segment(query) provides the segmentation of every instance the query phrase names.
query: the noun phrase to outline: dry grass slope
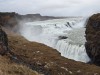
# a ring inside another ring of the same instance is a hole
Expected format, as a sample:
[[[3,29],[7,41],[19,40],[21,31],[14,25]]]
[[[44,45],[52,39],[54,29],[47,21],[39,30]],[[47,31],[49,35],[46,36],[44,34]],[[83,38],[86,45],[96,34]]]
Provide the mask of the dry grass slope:
[[[78,62],[68,59],[65,58],[60,56],[60,53],[56,51],[56,50],[46,46],[45,45],[34,42],[30,42],[23,38],[24,37],[19,36],[15,35],[17,36],[9,36],[9,45],[13,52],[27,63],[31,64],[34,68],[35,66],[34,70],[35,70],[46,75],[100,75],[100,67],[94,66],[96,65],[91,65],[79,62]]]
[[[0,56],[0,75],[41,75],[41,73],[45,75],[100,75],[100,67],[94,66],[96,65],[91,65],[79,62],[74,61],[63,57],[61,57],[60,53],[56,50],[42,44],[34,42],[27,41],[26,39],[21,36],[11,33],[7,30],[5,30],[9,33],[8,36],[9,42],[9,46],[12,51],[15,54],[21,59],[24,60],[25,63],[27,63],[31,65],[31,68],[22,63],[17,63],[9,58],[10,55],[9,54],[6,56]]]
[[[14,63],[10,61],[10,59],[6,56],[2,56],[4,57],[0,56],[0,75],[40,75],[38,73],[34,71],[23,65]]]

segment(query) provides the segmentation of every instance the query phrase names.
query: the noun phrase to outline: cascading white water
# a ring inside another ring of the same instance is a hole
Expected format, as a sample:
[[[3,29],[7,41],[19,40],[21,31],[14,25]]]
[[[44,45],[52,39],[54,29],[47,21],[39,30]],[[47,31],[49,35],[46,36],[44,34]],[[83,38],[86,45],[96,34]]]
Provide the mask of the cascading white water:
[[[26,23],[26,24],[21,26],[22,29],[20,31],[22,35],[26,38],[31,41],[34,41],[42,43],[47,45],[58,50],[61,54],[63,56],[70,59],[73,59],[77,61],[88,62],[90,60],[86,53],[86,51],[84,45],[86,41],[84,35],[85,35],[84,31],[85,33],[85,28],[82,27],[84,27],[83,24],[84,22],[79,23],[80,21],[79,17],[78,19],[74,18],[76,19],[61,19],[61,20],[59,19],[55,20],[41,21]],[[59,36],[63,36],[68,37],[67,39],[63,39],[59,38]]]
[[[61,53],[61,55],[67,58],[76,60],[77,61],[87,62],[90,61],[90,60],[87,55],[86,52],[84,45],[79,45],[71,44],[65,41],[65,40],[62,40],[58,41],[58,42],[55,48]]]
[[[67,31],[68,34],[67,35],[68,38],[63,40],[63,39],[58,41],[58,42],[55,48],[61,53],[61,55],[70,59],[73,59],[77,61],[87,62],[91,61],[90,60],[86,52],[85,47],[84,45],[86,41],[84,35],[85,37],[85,28],[76,28],[71,31]]]

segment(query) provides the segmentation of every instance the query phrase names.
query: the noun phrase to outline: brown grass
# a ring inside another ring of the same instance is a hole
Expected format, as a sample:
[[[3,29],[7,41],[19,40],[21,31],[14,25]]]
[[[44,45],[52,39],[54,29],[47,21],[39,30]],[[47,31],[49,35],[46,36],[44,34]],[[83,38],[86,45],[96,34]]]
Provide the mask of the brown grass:
[[[18,64],[11,62],[9,58],[6,56],[0,56],[0,75],[39,75],[37,72],[32,70],[27,67],[20,64]]]
[[[85,64],[85,63],[78,62],[71,60],[68,59],[60,56],[60,53],[56,51],[56,50],[42,44],[34,42],[30,42],[23,38],[24,37],[18,36],[9,36],[9,45],[13,52],[22,59],[26,62],[33,65],[33,66],[38,69],[34,69],[40,72],[40,70],[42,70],[41,72],[45,74],[46,74],[47,71],[49,73],[46,75],[100,75],[100,67],[98,67],[94,65]]]

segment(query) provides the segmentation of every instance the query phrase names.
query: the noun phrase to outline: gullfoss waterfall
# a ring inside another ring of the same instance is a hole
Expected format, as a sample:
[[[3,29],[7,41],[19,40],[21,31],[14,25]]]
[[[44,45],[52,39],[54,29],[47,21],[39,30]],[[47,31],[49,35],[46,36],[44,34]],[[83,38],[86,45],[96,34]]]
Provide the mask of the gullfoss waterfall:
[[[21,35],[23,36],[30,41],[34,41],[37,42],[42,43],[58,50],[61,54],[63,56],[67,58],[72,59],[78,61],[85,62],[85,63],[90,61],[90,60],[86,52],[84,45],[86,41],[84,36],[85,34],[85,27],[84,29],[85,20],[82,18],[68,18],[64,19],[59,19],[49,20],[43,21],[29,22],[22,25],[20,25],[21,30],[20,31]]]

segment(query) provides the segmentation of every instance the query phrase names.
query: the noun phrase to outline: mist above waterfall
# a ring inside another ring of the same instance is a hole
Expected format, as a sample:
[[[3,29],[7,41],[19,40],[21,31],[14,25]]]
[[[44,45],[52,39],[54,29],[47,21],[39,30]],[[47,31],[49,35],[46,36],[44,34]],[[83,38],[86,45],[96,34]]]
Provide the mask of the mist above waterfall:
[[[82,18],[67,18],[65,19],[57,19],[51,20],[41,21],[31,22],[25,23],[21,25],[20,26],[21,29],[19,30],[22,36],[23,36],[30,41],[33,41],[45,44],[46,45],[56,49],[61,53],[61,55],[67,58],[76,60],[77,61],[86,62],[90,61],[89,57],[87,56],[86,51],[84,45],[86,41],[84,35],[85,37],[85,30],[84,25],[86,20]]]

